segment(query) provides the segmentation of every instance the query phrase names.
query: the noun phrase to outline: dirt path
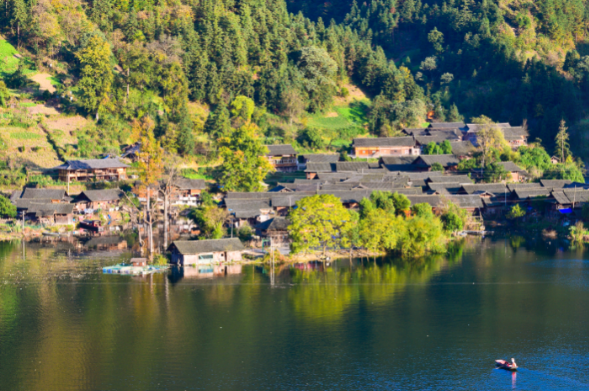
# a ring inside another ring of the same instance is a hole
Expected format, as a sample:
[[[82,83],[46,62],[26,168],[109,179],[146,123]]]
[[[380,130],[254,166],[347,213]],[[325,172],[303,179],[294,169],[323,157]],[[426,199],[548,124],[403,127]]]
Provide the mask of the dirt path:
[[[50,81],[51,75],[47,73],[38,73],[34,75],[29,78],[40,85],[40,90],[43,91],[48,91],[52,93],[56,91],[56,88],[52,85]]]

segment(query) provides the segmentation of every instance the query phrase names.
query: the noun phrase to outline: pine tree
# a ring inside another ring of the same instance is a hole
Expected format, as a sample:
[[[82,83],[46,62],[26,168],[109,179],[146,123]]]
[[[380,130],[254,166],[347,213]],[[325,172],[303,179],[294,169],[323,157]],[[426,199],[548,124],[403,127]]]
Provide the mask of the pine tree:
[[[191,155],[194,153],[195,147],[195,140],[193,132],[194,125],[187,111],[186,107],[183,107],[180,113],[180,120],[178,123],[177,128],[178,152],[184,156]]]
[[[570,147],[568,142],[569,138],[568,129],[565,125],[566,125],[564,119],[561,119],[559,129],[555,139],[556,144],[556,148],[555,155],[558,156],[561,163],[564,163],[569,155],[571,155],[569,147]]]
[[[205,123],[204,130],[212,139],[217,139],[225,135],[229,132],[231,128],[230,123],[230,114],[225,104],[220,103],[209,115]]]
[[[29,11],[27,6],[24,0],[12,0],[12,23],[16,25],[17,31],[17,43],[20,48],[20,32],[22,28],[25,28],[27,23],[29,19]]]

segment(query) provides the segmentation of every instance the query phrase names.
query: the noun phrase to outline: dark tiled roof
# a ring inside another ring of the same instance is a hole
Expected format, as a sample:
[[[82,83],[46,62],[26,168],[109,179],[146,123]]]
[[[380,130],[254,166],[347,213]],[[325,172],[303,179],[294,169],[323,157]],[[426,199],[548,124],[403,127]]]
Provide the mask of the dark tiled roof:
[[[454,132],[450,132],[442,131],[434,133],[434,135],[426,136],[416,136],[415,139],[419,145],[426,145],[432,142],[436,143],[440,143],[447,140],[450,141],[454,141],[461,140],[462,135],[461,135],[459,129]]]
[[[442,200],[440,196],[436,195],[409,195],[407,196],[411,203],[411,205],[419,204],[422,203],[426,203],[432,206],[432,207],[436,207],[440,205]]]
[[[484,206],[480,196],[476,195],[452,195],[447,197],[450,201],[454,203],[461,208],[483,208]]]
[[[57,189],[43,189],[29,188],[25,188],[24,192],[21,198],[26,199],[40,199],[47,200],[45,199],[58,200],[62,200],[65,196],[65,190]]]
[[[34,213],[38,216],[52,216],[56,214],[72,214],[74,206],[73,204],[57,203],[31,203],[27,209],[27,213]]]
[[[516,189],[514,192],[517,198],[521,200],[543,196],[550,196],[552,189],[548,188],[538,188],[536,189]]]
[[[108,158],[106,159],[100,159],[78,160],[67,161],[66,163],[55,168],[55,169],[66,170],[81,170],[96,169],[119,168],[125,168],[130,166],[123,163],[117,158]]]
[[[184,241],[176,241],[171,244],[169,248],[175,247],[182,255],[193,255],[203,253],[233,251],[241,251],[245,249],[239,238],[229,238],[227,239],[206,240]]]
[[[572,201],[565,195],[563,191],[553,191],[551,194],[559,204],[564,205],[572,203]]]
[[[33,204],[47,204],[51,203],[52,199],[24,199],[20,198],[22,199],[18,199],[14,202],[17,207],[17,209],[29,209],[32,203]]]
[[[385,165],[409,165],[413,163],[417,160],[418,156],[384,156],[380,158],[380,162]]]
[[[466,128],[469,133],[476,133],[483,129],[486,126],[488,126],[500,129],[505,128],[509,128],[512,126],[508,123],[497,123],[495,124],[468,124],[467,123]]]
[[[16,201],[22,197],[23,191],[21,190],[17,190],[13,191],[10,197],[10,201],[14,204],[16,204]]]
[[[337,162],[339,163],[335,163],[337,173],[338,172],[355,172],[359,170],[365,169],[369,169],[369,163],[365,162]]]
[[[235,217],[240,218],[254,218],[262,214],[261,210],[264,209],[264,210],[271,209],[270,203],[270,199],[269,197],[265,199],[225,199],[225,202],[228,212],[235,215]]]
[[[457,193],[461,188],[460,184],[456,182],[431,182],[426,185],[428,186],[430,190],[437,192]]]
[[[506,186],[508,187],[510,191],[514,191],[517,189],[523,190],[526,189],[536,189],[541,188],[543,187],[541,183],[511,183]]]
[[[563,188],[567,185],[571,184],[573,182],[570,180],[551,180],[543,179],[539,181],[542,185],[542,186],[550,188],[559,189]]]
[[[277,144],[273,145],[268,145],[266,146],[269,150],[268,156],[292,155],[296,155],[296,151],[294,149],[291,144]]]
[[[431,182],[441,182],[439,183],[448,182],[453,183],[468,184],[472,184],[473,180],[466,175],[448,175],[444,176],[441,176],[429,178]]]
[[[318,172],[317,177],[322,181],[328,181],[333,183],[334,182],[343,180],[347,179],[353,175],[355,174],[348,172],[337,173],[333,172],[334,173],[326,172]]]
[[[334,163],[339,161],[339,155],[335,154],[304,154],[306,155],[302,155],[306,162],[309,163]]]
[[[453,141],[455,142],[450,142],[450,143],[452,147],[452,153],[455,155],[459,156],[463,156],[467,155],[476,151],[477,149],[472,143],[471,141]]]
[[[402,130],[405,134],[413,136],[424,136],[429,134],[429,133],[427,128],[406,128]]]
[[[527,138],[529,136],[529,132],[522,127],[513,127],[511,128],[506,128],[502,129],[503,131],[505,140],[509,141],[514,140],[518,140],[523,138]]]
[[[465,126],[466,125],[462,122],[452,122],[448,123],[444,122],[439,122],[441,123],[430,123],[429,128],[432,129],[446,129],[451,128],[449,129],[457,128],[461,128]]]
[[[225,200],[230,199],[269,199],[269,197],[276,194],[273,192],[228,192],[225,197]]]
[[[430,171],[428,172],[408,173],[404,173],[404,175],[409,177],[411,180],[418,179],[426,180],[427,179],[437,177],[444,176],[444,173],[439,171]]]
[[[353,147],[396,147],[411,147],[415,146],[415,141],[413,137],[392,137],[386,138],[382,137],[380,138],[357,138],[353,140]]]
[[[122,190],[118,189],[106,189],[102,190],[86,190],[81,193],[77,198],[84,196],[93,202],[106,201],[117,201],[121,199],[124,194]]]
[[[443,167],[447,167],[451,166],[458,165],[459,161],[455,155],[421,155],[414,164],[420,166],[424,166],[431,167],[433,164],[438,163],[442,165]]]
[[[503,184],[497,183],[499,184],[478,184],[462,185],[462,189],[468,194],[472,194],[476,192],[483,191],[494,194],[501,194],[510,193],[507,187]]]
[[[305,171],[306,172],[333,172],[335,169],[335,164],[337,163],[322,163],[315,162],[311,163],[307,163],[307,167]]]
[[[205,180],[201,179],[178,178],[174,180],[174,186],[175,186],[182,190],[203,190],[207,188]]]
[[[589,191],[585,190],[565,189],[563,192],[571,202],[576,202],[574,203],[581,202],[589,202]]]
[[[510,161],[506,162],[499,162],[493,163],[500,166],[503,166],[504,169],[509,172],[524,172],[525,170],[518,166],[514,163]]]

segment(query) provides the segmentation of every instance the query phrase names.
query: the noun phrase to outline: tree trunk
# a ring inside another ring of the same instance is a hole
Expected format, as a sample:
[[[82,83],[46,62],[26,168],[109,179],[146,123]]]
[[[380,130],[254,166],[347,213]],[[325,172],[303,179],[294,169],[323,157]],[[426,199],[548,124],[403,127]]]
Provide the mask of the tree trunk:
[[[95,119],[97,123],[99,120],[99,115],[98,108],[95,115]]]
[[[149,258],[152,259],[153,255],[153,244],[152,223],[152,219],[150,207],[150,190],[148,185],[147,190],[147,213],[146,218],[147,216],[148,228],[147,226],[148,232],[147,232],[149,239]]]
[[[168,190],[167,188],[164,194],[164,251],[167,249],[168,245],[168,241],[169,219],[169,195]]]

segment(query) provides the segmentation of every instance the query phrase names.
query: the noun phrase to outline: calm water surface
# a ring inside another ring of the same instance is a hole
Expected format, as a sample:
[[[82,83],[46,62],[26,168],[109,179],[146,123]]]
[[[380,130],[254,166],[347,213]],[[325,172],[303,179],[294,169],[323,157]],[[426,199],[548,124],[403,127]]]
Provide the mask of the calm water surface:
[[[515,238],[510,240],[470,241],[447,257],[435,257],[409,262],[393,259],[340,261],[325,267],[319,264],[269,268],[249,266],[210,270],[192,268],[146,277],[103,275],[99,267],[116,263],[124,252],[79,254],[68,244],[0,243],[0,390],[345,390],[437,389],[476,390],[589,390],[589,255],[550,243]],[[515,357],[521,368],[517,375],[493,368],[494,359]]]

